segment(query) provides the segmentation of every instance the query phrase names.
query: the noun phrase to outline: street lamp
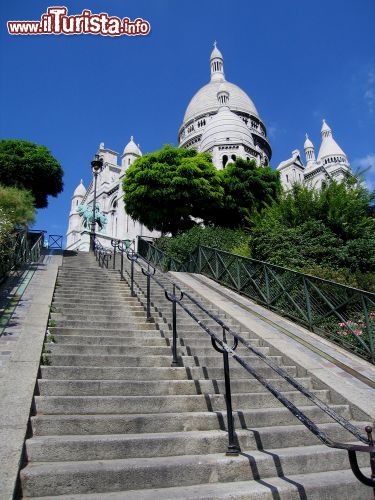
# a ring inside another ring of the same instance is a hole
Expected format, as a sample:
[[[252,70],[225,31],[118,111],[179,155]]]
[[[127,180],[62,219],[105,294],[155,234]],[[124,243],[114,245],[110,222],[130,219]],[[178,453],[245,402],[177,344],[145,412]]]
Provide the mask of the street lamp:
[[[94,187],[93,210],[93,216],[91,226],[91,248],[93,252],[95,249],[95,241],[96,219],[96,200],[97,180],[98,174],[102,171],[103,167],[103,160],[97,153],[94,158],[91,162],[91,167],[94,178]]]

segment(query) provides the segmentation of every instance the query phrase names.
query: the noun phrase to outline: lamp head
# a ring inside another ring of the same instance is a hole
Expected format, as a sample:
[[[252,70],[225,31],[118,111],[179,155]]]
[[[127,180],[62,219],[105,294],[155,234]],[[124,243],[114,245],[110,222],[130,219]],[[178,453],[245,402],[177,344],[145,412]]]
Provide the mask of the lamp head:
[[[103,166],[103,160],[97,153],[94,158],[91,162],[92,173],[95,175],[96,175],[102,170]]]

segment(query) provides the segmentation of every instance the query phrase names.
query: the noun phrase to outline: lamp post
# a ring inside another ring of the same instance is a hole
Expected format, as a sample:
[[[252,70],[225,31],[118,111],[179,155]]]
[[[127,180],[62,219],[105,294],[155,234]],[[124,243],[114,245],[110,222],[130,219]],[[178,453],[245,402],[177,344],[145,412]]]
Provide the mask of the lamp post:
[[[91,166],[94,179],[94,187],[93,210],[93,216],[91,226],[91,250],[94,251],[95,249],[95,241],[96,219],[96,201],[97,179],[98,175],[103,168],[103,160],[97,153],[94,158],[91,162]]]

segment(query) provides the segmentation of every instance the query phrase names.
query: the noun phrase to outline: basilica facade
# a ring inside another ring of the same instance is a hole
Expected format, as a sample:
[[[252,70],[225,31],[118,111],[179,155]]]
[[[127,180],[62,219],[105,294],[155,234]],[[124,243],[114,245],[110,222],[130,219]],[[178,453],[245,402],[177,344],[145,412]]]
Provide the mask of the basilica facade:
[[[224,59],[215,42],[210,58],[210,81],[193,96],[187,108],[178,133],[178,142],[180,148],[193,148],[200,152],[209,152],[216,169],[222,169],[238,158],[249,160],[255,160],[259,168],[268,165],[273,154],[267,135],[266,127],[250,97],[239,87],[226,79],[224,69]],[[102,245],[109,246],[112,238],[133,240],[138,236],[158,237],[159,233],[148,229],[134,220],[127,214],[123,199],[122,182],[126,171],[133,162],[142,155],[140,148],[131,137],[121,156],[101,143],[96,153],[103,159],[103,168],[98,177],[97,188],[97,208],[106,218],[106,225],[97,233]],[[304,146],[305,164],[298,149],[294,150],[291,158],[280,163],[277,169],[280,173],[282,185],[287,191],[295,181],[319,188],[325,180],[334,179],[341,181],[350,168],[348,158],[333,138],[332,131],[327,123],[323,121],[321,146],[316,158],[314,147],[307,135]],[[93,181],[86,189],[81,181],[73,193],[67,233],[67,249],[76,249],[85,251],[89,250],[90,228],[85,226],[83,218],[77,211],[78,207],[93,205],[94,191]]]

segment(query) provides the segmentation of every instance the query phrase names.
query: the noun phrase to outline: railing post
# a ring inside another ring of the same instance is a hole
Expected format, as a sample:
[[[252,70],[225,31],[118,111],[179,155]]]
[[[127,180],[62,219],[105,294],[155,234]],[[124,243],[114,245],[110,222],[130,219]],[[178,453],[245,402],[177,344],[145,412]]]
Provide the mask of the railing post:
[[[306,304],[307,316],[310,330],[313,330],[312,313],[311,305],[310,294],[308,287],[307,280],[305,276],[303,276],[303,281],[304,291],[306,302]]]
[[[122,282],[124,280],[123,269],[123,255],[124,253],[122,249],[121,251],[121,278]]]
[[[172,338],[173,336],[172,345],[172,350],[173,360],[171,366],[178,366],[177,347],[177,318],[176,303],[175,290],[175,286],[173,283],[173,291],[172,312]]]
[[[269,278],[266,265],[264,263],[263,266],[264,274],[266,289],[267,304],[269,307],[270,303],[270,293],[269,282]]]
[[[227,413],[228,437],[228,447],[226,455],[237,455],[242,452],[236,437],[235,432],[233,414],[232,406],[231,391],[230,373],[229,362],[229,356],[228,352],[224,348],[223,353],[224,374],[225,382],[225,398]],[[223,342],[227,343],[225,329],[223,327]]]
[[[133,257],[132,255],[131,262],[131,296],[133,297],[135,296],[134,289],[134,262]]]
[[[362,305],[364,316],[368,337],[372,363],[375,364],[375,355],[374,336],[373,338],[374,333],[369,315],[368,310],[366,303],[365,296],[361,292],[361,297]]]

